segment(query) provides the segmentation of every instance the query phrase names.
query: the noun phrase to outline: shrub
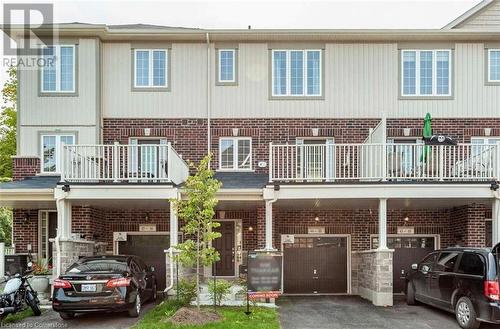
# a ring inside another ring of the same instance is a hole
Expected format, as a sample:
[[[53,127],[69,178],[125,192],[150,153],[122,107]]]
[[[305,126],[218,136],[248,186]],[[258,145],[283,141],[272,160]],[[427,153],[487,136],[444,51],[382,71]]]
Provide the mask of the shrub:
[[[177,292],[179,297],[179,302],[185,305],[189,304],[193,298],[197,296],[196,287],[196,281],[192,279],[181,278],[179,281],[177,288]]]
[[[221,280],[215,280],[215,282],[212,280],[209,281],[208,286],[209,291],[211,296],[212,302],[214,301],[214,297],[216,298],[216,302],[215,303],[220,306],[222,302],[222,301],[226,299],[230,293],[230,291],[232,284],[226,280],[219,279]]]

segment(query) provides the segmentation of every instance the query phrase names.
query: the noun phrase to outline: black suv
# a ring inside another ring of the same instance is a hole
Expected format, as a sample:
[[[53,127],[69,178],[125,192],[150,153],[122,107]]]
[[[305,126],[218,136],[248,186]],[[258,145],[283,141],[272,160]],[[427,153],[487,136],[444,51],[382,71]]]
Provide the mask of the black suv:
[[[417,301],[449,311],[454,312],[459,325],[465,329],[474,329],[479,327],[481,322],[500,323],[500,309],[498,265],[498,252],[500,245],[491,248],[451,248],[435,251],[429,254],[418,264],[412,264],[412,270],[406,278],[406,297],[408,305],[414,305]]]

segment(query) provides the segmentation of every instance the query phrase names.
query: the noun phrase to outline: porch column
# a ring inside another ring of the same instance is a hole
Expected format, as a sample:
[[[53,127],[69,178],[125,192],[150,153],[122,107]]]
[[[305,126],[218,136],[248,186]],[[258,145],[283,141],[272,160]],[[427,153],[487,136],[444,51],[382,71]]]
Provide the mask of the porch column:
[[[172,204],[170,204],[170,229],[169,227],[170,235],[170,247],[174,247],[177,246],[178,242],[178,218],[176,213]]]
[[[380,199],[379,200],[379,215],[378,232],[379,244],[378,249],[381,250],[386,250],[387,248],[387,199],[383,198],[382,198]]]
[[[72,217],[72,205],[70,201],[65,199],[57,200],[57,229],[58,235],[61,240],[65,240],[70,239],[71,235]]]
[[[273,212],[272,205],[275,200],[266,200],[265,213],[265,250],[271,251],[272,250],[276,250],[273,246],[273,229],[272,210]]]
[[[500,199],[495,198],[493,202],[492,217],[492,246],[500,242]]]

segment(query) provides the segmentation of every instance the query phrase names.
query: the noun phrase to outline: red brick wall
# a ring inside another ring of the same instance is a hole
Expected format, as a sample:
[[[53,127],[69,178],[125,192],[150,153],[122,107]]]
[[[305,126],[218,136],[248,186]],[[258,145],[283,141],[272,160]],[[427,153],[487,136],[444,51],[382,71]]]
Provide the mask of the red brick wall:
[[[20,209],[13,209],[13,239],[12,241],[15,245],[15,249],[17,253],[26,253],[28,244],[32,244],[32,252],[37,254],[38,250],[38,210],[32,209],[28,210]],[[24,221],[27,214],[30,220]]]
[[[16,158],[18,157],[12,159],[13,163],[13,180],[18,180],[22,179],[26,177],[33,176],[40,172],[40,158]]]
[[[213,119],[211,123],[212,127],[211,147],[214,154],[213,167],[218,168],[218,146],[220,137],[233,136],[233,128],[238,128],[238,136],[252,137],[253,167],[257,172],[266,172],[267,168],[258,168],[257,163],[261,161],[268,161],[269,143],[294,143],[297,137],[313,137],[312,128],[319,128],[318,137],[333,137],[337,143],[362,143],[368,135],[370,129],[376,126],[380,119],[295,119],[275,118],[269,119],[258,118],[254,119]],[[130,137],[144,137],[144,128],[150,128],[150,137],[164,137],[173,143],[174,148],[187,160],[198,161],[207,153],[207,125],[206,120],[200,119],[116,119],[104,118],[103,134],[105,143],[112,143],[116,141],[126,144]],[[491,136],[500,136],[500,118],[462,119],[446,118],[448,119],[434,119],[432,124],[434,133],[447,134],[455,138],[460,142],[469,142],[471,136],[484,136],[484,127],[492,128]],[[404,128],[410,128],[410,136],[417,137],[422,135],[423,118],[418,118],[412,119],[388,119],[387,123],[388,131],[388,137],[404,136]]]
[[[452,224],[450,227],[451,235],[455,237],[456,244],[471,247],[484,247],[486,242],[485,231],[485,226],[486,210],[484,204],[470,204],[470,205],[453,208],[451,220]]]

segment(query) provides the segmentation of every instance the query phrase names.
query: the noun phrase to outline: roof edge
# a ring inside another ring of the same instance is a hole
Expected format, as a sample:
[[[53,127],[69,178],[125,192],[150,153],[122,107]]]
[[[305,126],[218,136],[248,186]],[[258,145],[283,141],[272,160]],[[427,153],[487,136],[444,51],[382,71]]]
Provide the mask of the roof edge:
[[[443,27],[442,29],[452,29],[463,23],[494,3],[494,0],[483,0],[455,19]]]

